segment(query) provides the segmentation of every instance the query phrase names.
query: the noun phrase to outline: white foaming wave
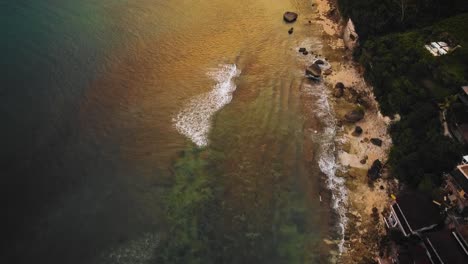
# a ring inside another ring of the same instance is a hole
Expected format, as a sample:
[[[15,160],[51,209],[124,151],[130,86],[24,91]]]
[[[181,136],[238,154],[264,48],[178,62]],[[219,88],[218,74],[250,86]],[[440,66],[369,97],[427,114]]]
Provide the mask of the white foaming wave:
[[[109,249],[103,252],[93,261],[90,263],[97,264],[141,264],[150,263],[154,262],[155,254],[160,245],[161,237],[156,233],[146,233],[139,237],[134,240],[130,240],[118,246]]]
[[[311,51],[315,53],[322,51],[323,47],[323,44],[321,39],[320,38],[308,37],[301,41],[297,47],[295,49],[296,52],[298,48],[302,47],[306,48],[309,52]]]
[[[318,162],[320,170],[327,176],[327,188],[332,191],[332,204],[333,208],[337,213],[339,217],[339,224],[341,240],[338,244],[340,254],[345,250],[344,243],[345,230],[348,220],[346,213],[346,208],[348,197],[348,193],[344,179],[336,176],[336,173],[338,166],[335,155],[336,147],[336,119],[332,108],[328,100],[327,89],[322,83],[313,87],[309,87],[306,91],[316,96],[317,100],[316,107],[314,112],[323,122],[325,126],[324,131],[320,138],[320,157]]]
[[[236,86],[234,82],[234,78],[239,76],[240,72],[235,64],[227,64],[221,65],[218,68],[208,72],[208,76],[214,79],[216,83],[211,91],[207,93],[199,95],[190,100],[188,104],[172,119],[178,132],[186,136],[198,146],[203,147],[208,145],[208,134],[211,128],[211,123],[213,115],[232,100],[232,93],[236,90]]]

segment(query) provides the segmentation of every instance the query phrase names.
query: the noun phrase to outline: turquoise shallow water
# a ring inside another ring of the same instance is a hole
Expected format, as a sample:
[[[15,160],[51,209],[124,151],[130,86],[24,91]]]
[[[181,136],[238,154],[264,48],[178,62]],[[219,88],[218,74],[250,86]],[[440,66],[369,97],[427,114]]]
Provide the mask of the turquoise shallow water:
[[[308,23],[314,12],[309,1],[202,1],[126,1],[122,0],[40,1],[22,1],[1,2],[2,48],[2,78],[0,106],[3,123],[1,132],[2,148],[0,152],[4,183],[2,195],[11,202],[7,207],[8,222],[5,226],[7,257],[15,257],[17,262],[64,263],[211,263],[327,263],[330,253],[336,246],[323,243],[324,238],[339,239],[337,224],[339,218],[332,210],[330,192],[325,188],[327,175],[323,174],[319,162],[324,153],[323,144],[330,144],[328,119],[319,114],[325,95],[314,92],[324,88],[303,79],[304,58],[295,51],[301,45],[320,54],[324,49],[318,25]],[[289,27],[281,20],[284,10],[295,10],[301,13],[293,35],[286,34]],[[237,73],[227,71],[233,64]]]

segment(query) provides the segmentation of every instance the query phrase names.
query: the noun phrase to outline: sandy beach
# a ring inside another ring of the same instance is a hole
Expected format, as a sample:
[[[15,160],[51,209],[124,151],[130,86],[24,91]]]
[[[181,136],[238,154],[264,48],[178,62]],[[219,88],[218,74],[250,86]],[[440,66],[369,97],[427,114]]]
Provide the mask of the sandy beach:
[[[317,22],[323,26],[323,33],[329,35],[330,47],[336,51],[342,51],[342,61],[330,61],[333,70],[331,74],[324,76],[324,82],[332,91],[338,82],[344,83],[344,97],[338,98],[331,96],[338,120],[343,120],[346,113],[357,106],[351,99],[350,93],[358,94],[365,98],[365,118],[354,124],[342,122],[342,127],[338,142],[339,142],[338,159],[342,168],[341,173],[346,179],[346,185],[349,189],[348,200],[348,224],[346,228],[345,243],[346,248],[340,259],[339,263],[361,263],[367,260],[374,259],[378,255],[380,235],[384,233],[384,224],[380,215],[390,200],[390,194],[397,184],[394,180],[387,179],[385,171],[380,179],[370,184],[368,180],[367,173],[373,162],[378,159],[385,165],[391,145],[391,139],[387,131],[391,120],[381,115],[378,104],[373,93],[373,88],[364,80],[362,67],[351,60],[351,51],[345,48],[345,44],[341,36],[346,22],[340,18],[334,1],[324,0],[316,0],[318,17]],[[358,136],[352,134],[356,126],[361,127],[363,132]],[[370,138],[376,138],[381,140],[382,144],[378,146],[371,143]]]

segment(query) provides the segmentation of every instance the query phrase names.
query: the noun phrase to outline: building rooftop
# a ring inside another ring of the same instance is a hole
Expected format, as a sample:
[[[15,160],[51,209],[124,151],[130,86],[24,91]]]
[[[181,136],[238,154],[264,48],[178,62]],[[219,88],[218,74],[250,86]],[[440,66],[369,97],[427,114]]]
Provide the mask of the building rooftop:
[[[462,90],[467,96],[468,94],[468,86],[462,86]]]
[[[398,248],[398,255],[397,259],[399,264],[431,264],[430,260],[423,245],[424,244],[409,244],[405,247],[402,247]]]
[[[464,190],[465,193],[468,193],[468,164],[463,164],[465,165],[460,165],[453,171],[450,174],[455,182],[460,188]]]
[[[427,227],[438,224],[443,220],[440,212],[440,208],[435,204],[432,201],[429,197],[423,194],[415,192],[406,192],[399,195],[396,200],[399,208],[402,211],[395,210],[402,223],[403,227],[406,232],[406,228],[404,222],[414,231]],[[405,221],[401,221],[400,214],[404,215]]]
[[[466,244],[461,240],[461,236],[457,232],[449,230],[441,230],[443,231],[434,232],[426,234],[424,238],[424,242],[429,252],[434,263],[468,263],[468,253]]]
[[[457,167],[463,174],[468,181],[468,165],[461,165]]]
[[[398,204],[399,203],[396,203],[392,205],[393,209],[395,212],[397,216],[400,221],[401,225],[404,230],[405,235],[410,234],[411,234],[411,232],[409,224],[405,221],[404,220],[405,218],[403,213],[401,209]]]
[[[446,42],[441,42],[432,42],[431,43],[424,46],[433,56],[439,56],[447,54],[451,49]]]

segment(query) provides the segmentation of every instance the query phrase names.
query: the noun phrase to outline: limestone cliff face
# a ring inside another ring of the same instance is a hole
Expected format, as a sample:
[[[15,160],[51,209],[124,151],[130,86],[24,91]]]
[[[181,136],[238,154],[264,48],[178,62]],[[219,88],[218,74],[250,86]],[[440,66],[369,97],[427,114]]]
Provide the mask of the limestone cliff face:
[[[358,34],[356,33],[354,25],[351,19],[349,19],[343,31],[343,38],[345,46],[349,49],[352,50],[359,44],[358,40],[359,40]]]

